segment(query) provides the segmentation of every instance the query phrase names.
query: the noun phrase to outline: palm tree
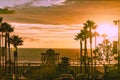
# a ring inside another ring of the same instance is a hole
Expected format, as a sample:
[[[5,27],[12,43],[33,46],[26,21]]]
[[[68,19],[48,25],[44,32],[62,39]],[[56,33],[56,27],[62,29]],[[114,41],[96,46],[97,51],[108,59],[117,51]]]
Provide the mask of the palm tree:
[[[87,31],[88,29],[90,40],[90,48],[91,60],[91,75],[93,79],[93,61],[92,57],[93,59],[92,50],[92,30],[96,29],[97,25],[96,27],[95,22],[88,20],[87,20],[85,24],[84,22],[84,27]]]
[[[84,60],[85,70],[85,74],[89,72],[89,70],[87,66],[88,56],[87,47],[87,40],[89,37],[89,32],[85,24],[84,25],[83,29],[84,39]],[[89,61],[88,63],[89,64]],[[88,65],[88,66],[89,66],[89,65]]]
[[[9,74],[11,74],[11,58],[10,54],[11,56],[10,52],[10,48],[9,37],[9,33],[14,31],[13,27],[11,27],[11,25],[5,22],[1,24],[1,28],[0,28],[3,34],[4,32],[5,34],[5,73],[6,73],[7,59],[7,45],[8,47],[8,54],[9,60],[8,58],[9,64]]]
[[[84,39],[84,33],[82,29],[79,34],[78,32],[77,36],[76,34],[75,36],[75,40],[80,40],[80,57],[81,61],[80,66],[80,73],[82,73],[82,42]]]
[[[17,35],[12,35],[10,38],[10,45],[11,43],[14,47],[15,48],[14,53],[14,73],[17,74],[18,74],[18,50],[17,46],[23,45],[23,41],[22,38]],[[16,67],[16,68],[15,69],[15,67]]]
[[[94,30],[93,37],[95,37],[95,49],[96,47],[97,37],[101,35],[97,32],[95,31]]]
[[[105,40],[107,36],[108,35],[104,33],[103,35],[102,33],[103,40]]]
[[[94,59],[95,57],[95,69],[94,74],[96,75],[96,49],[97,51],[96,46],[97,36],[99,36],[99,33],[95,31],[94,31],[93,35],[95,38],[95,50],[92,52],[95,54]]]
[[[96,48],[97,36],[99,36],[99,33],[95,31],[94,31],[93,35],[95,38],[95,50],[93,51],[95,55],[95,69],[96,69],[96,54],[95,54],[96,52],[95,53]]]

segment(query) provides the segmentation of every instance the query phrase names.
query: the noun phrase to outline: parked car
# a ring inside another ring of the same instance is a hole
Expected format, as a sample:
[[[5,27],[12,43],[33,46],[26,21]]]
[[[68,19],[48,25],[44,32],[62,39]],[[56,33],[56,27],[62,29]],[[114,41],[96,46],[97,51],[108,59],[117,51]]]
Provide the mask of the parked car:
[[[61,76],[60,74],[59,80],[74,80],[74,76],[73,78],[72,74],[62,74]]]
[[[88,74],[77,74],[75,78],[75,80],[88,80]]]
[[[18,75],[14,75],[13,73],[13,78],[12,76],[13,80],[15,79],[16,80],[26,80],[26,79],[22,74]]]

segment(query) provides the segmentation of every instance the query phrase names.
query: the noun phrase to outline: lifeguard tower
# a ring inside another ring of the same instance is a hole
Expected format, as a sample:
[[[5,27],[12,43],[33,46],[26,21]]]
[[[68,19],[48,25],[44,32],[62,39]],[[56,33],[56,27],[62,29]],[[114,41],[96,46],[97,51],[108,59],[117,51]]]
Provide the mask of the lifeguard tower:
[[[51,49],[49,49],[45,51],[47,52],[45,53],[41,53],[41,60],[43,64],[50,64],[48,63],[53,64],[57,64],[55,63],[59,61],[59,53],[55,53],[55,51]]]

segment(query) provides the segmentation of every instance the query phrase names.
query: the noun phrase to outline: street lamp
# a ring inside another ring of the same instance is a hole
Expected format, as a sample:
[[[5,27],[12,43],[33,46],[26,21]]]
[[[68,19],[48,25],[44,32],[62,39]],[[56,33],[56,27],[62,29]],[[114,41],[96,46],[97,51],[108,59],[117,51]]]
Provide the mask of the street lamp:
[[[118,40],[117,47],[118,59],[118,69],[120,69],[120,58],[119,60],[120,56],[120,20],[114,20],[114,22],[113,20],[114,24],[118,26]]]

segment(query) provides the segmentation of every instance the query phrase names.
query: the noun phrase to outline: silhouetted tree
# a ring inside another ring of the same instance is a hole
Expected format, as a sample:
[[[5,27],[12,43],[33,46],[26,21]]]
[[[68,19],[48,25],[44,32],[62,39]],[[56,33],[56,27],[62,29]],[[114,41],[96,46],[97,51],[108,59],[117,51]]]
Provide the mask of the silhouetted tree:
[[[3,23],[2,23],[0,28],[2,31],[2,33],[5,33],[5,73],[6,71],[6,67],[7,63],[9,63],[9,74],[11,74],[11,59],[10,48],[9,37],[9,33],[14,31],[13,27],[9,24],[5,22]],[[8,47],[8,62],[7,60],[7,45]]]
[[[96,26],[95,22],[91,21],[92,20],[87,20],[85,24],[84,22],[84,27],[87,31],[88,29],[90,41],[90,48],[91,60],[91,74],[93,79],[94,79],[93,76],[93,61],[92,57],[93,59],[92,48],[92,34],[93,36],[92,30],[96,29],[97,26]]]
[[[109,62],[112,60],[114,60],[114,54],[112,52],[112,48],[113,50],[112,45],[108,39],[106,39],[104,40],[103,41],[100,45],[99,43],[98,45],[94,51],[94,52],[96,55],[98,62],[104,66],[105,74],[106,72],[106,63],[107,65],[111,63]]]
[[[83,28],[84,40],[84,55],[83,59],[85,68],[85,73],[84,71],[85,74],[88,73],[88,69],[87,64],[88,57],[87,44],[87,40],[89,37],[89,33],[87,28],[84,24]]]
[[[82,73],[82,41],[85,40],[85,35],[83,30],[81,30],[80,33],[79,32],[76,36],[75,34],[75,40],[79,40],[80,42],[80,73]]]
[[[94,30],[93,37],[95,37],[95,49],[96,49],[97,36],[99,36],[99,33],[95,31]],[[95,66],[94,73],[96,76],[96,55],[95,50],[93,52],[95,56],[93,58],[95,61]]]
[[[12,35],[10,38],[10,44],[12,44],[13,45],[15,49],[14,50],[14,73],[17,74],[18,72],[18,50],[17,46],[23,45],[23,41],[22,38],[17,35]],[[15,67],[16,67],[16,68],[15,69]]]
[[[69,68],[70,66],[69,62],[69,58],[67,57],[62,57],[61,59],[61,63],[59,65],[59,69],[60,73],[59,71],[60,74],[67,73],[68,73]]]

